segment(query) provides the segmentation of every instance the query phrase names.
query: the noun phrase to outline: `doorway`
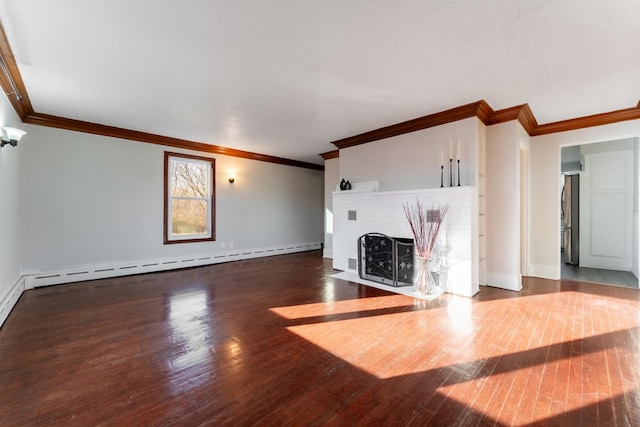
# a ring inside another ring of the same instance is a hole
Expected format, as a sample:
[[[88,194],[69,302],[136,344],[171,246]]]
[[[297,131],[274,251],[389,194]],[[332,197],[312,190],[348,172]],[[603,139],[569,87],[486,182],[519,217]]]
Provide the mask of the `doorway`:
[[[632,248],[638,245],[637,226],[632,222],[637,220],[637,187],[638,139],[630,139],[561,147],[561,185],[562,191],[560,267],[562,279],[577,280],[638,288],[638,278],[633,273],[633,260],[638,254]],[[571,187],[566,191],[568,183],[578,181],[580,185]],[[565,194],[571,194],[569,200],[565,200]]]

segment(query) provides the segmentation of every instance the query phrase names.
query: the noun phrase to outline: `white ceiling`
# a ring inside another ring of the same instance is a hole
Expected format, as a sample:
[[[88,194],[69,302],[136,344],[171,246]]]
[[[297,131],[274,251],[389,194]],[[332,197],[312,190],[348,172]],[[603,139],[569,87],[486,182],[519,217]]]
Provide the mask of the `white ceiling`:
[[[640,96],[640,0],[489,0],[347,0],[191,0],[187,1],[131,0],[88,1],[84,0],[0,0],[0,16],[33,106],[37,112],[321,164],[318,154],[335,149],[331,141],[483,99],[496,110],[528,103],[540,124],[637,106]]]

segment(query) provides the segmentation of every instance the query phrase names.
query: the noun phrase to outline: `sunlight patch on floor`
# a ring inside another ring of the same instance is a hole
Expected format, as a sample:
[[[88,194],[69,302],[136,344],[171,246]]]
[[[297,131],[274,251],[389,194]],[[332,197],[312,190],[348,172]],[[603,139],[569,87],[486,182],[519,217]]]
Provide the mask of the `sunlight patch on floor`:
[[[389,378],[447,366],[469,340],[469,335],[466,331],[459,333],[448,328],[446,322],[440,322],[445,313],[443,308],[429,310],[404,312],[344,320],[315,323],[288,327],[287,329],[324,350],[379,378]],[[448,335],[446,346],[440,345],[443,333]]]
[[[299,305],[278,307],[270,308],[270,311],[286,319],[298,319],[325,316],[357,312],[361,310],[365,304],[368,310],[376,310],[393,308],[406,306],[408,302],[406,299],[395,295],[391,296],[386,296],[322,302]]]
[[[453,382],[453,384],[438,388],[438,393],[494,420],[499,425],[528,425],[537,422],[561,425],[563,414],[583,411],[590,406],[594,415],[598,411],[597,406],[606,407],[611,405],[612,400],[628,397],[636,400],[638,391],[632,381],[625,383],[610,384],[611,378],[607,372],[606,359],[615,358],[616,349],[607,349],[594,354],[516,369],[485,376],[468,381]],[[528,395],[535,400],[535,404],[511,400],[510,395],[521,396],[526,400]],[[603,360],[602,365],[594,364],[594,360]],[[528,408],[529,412],[523,413],[521,408]],[[611,385],[612,390],[608,393],[601,390],[608,390]],[[514,422],[521,417],[522,423]],[[612,425],[619,425],[612,419]],[[531,391],[523,394],[522,390]]]

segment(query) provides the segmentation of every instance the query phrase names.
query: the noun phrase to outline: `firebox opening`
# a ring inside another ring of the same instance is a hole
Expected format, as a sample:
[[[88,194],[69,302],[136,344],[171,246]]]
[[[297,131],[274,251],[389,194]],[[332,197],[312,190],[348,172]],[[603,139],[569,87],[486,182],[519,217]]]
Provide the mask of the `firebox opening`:
[[[368,233],[358,238],[358,271],[360,278],[396,287],[412,285],[414,277],[414,239],[390,237],[379,233]]]

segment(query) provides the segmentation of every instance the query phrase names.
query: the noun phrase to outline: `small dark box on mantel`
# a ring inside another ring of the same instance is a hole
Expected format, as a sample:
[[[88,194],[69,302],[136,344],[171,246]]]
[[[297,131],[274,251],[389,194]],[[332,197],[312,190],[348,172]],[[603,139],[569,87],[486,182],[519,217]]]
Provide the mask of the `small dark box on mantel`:
[[[433,210],[429,209],[428,211],[427,209],[427,222],[430,223],[435,222],[439,219],[441,215],[440,210],[437,209]]]

